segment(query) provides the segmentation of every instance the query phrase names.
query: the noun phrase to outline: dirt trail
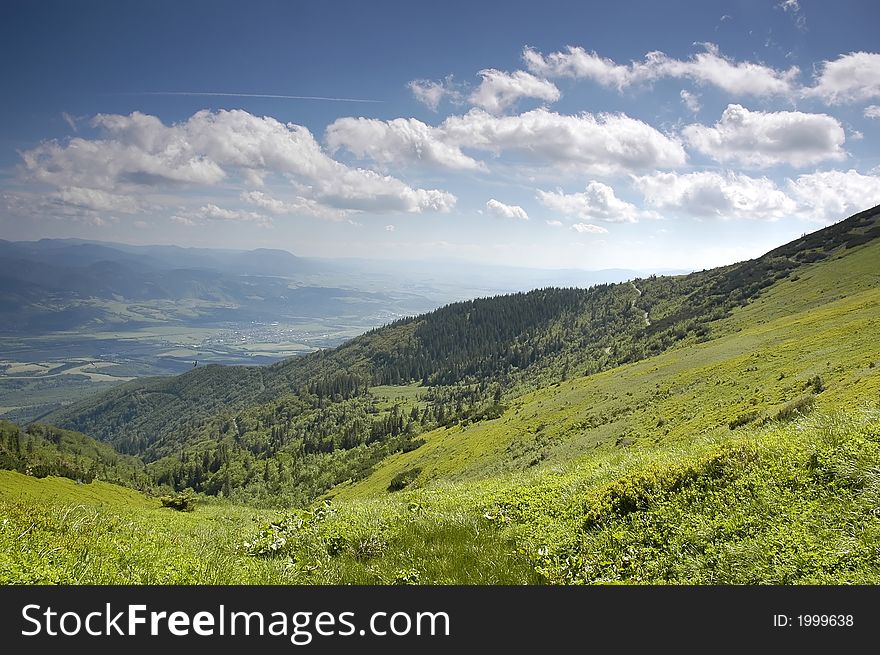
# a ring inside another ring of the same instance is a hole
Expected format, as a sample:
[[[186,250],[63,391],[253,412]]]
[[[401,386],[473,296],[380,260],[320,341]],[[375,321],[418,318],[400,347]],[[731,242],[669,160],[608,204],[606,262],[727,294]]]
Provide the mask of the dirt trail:
[[[643,310],[643,317],[645,321],[645,326],[650,326],[651,323],[648,317],[648,312]],[[630,284],[636,292],[639,297],[642,295],[642,291],[631,281]]]

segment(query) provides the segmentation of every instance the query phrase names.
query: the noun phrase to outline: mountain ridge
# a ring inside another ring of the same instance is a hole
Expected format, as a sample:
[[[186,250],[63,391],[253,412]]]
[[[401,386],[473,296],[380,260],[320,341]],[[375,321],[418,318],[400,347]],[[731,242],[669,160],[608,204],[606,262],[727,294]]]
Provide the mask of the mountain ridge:
[[[880,217],[879,206],[816,232],[798,246],[794,241],[747,262],[676,277],[652,277],[614,285],[599,285],[586,289],[549,289],[452,304],[425,315],[404,319],[369,332],[336,348],[258,368],[238,367],[197,369],[177,378],[136,381],[56,413],[46,419],[105,440],[125,452],[142,455],[159,467],[181,470],[191,466],[190,482],[208,476],[206,466],[174,462],[175,453],[189,452],[192,458],[227,447],[242,455],[249,466],[263,466],[266,480],[278,473],[266,462],[275,460],[321,472],[323,482],[311,482],[296,502],[308,502],[309,496],[350,477],[362,476],[389,454],[419,448],[417,435],[438,428],[501,416],[507,403],[527,392],[573,378],[588,376],[723,336],[725,321],[736,310],[759,300],[763,292],[811,266],[870,243]],[[369,391],[379,385],[411,386],[420,399],[386,404]],[[252,468],[231,481],[215,479],[205,487],[215,494],[254,479]],[[334,460],[337,469],[319,462]]]

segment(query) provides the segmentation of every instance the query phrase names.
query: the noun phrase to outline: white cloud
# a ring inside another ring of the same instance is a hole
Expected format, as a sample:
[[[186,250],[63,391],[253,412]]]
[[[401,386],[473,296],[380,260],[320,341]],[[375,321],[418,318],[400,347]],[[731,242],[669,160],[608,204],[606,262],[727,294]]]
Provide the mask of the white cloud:
[[[793,93],[796,79],[800,72],[796,66],[784,71],[749,61],[738,62],[722,55],[715,44],[703,43],[704,52],[698,53],[685,60],[674,59],[659,51],[647,53],[644,60],[623,65],[580,47],[568,46],[564,52],[555,52],[545,56],[531,48],[526,48],[522,55],[528,69],[534,73],[548,77],[567,77],[591,79],[602,85],[622,90],[630,86],[663,78],[682,78],[713,85],[731,94],[760,96],[789,95]]]
[[[572,229],[580,233],[598,234],[602,234],[609,233],[607,229],[603,227],[592,224],[584,223],[580,223],[572,225]]]
[[[545,222],[548,226],[555,227],[560,227],[564,224],[561,221],[557,220],[546,220]]]
[[[588,52],[582,47],[568,46],[564,52],[555,52],[545,56],[532,48],[526,47],[523,52],[522,57],[527,68],[534,73],[547,77],[566,77],[591,79],[604,86],[617,88],[621,90],[633,84],[650,80],[656,77],[650,54],[644,63],[633,62],[628,65],[620,65],[610,59],[601,57],[595,52]]]
[[[497,217],[508,219],[524,220],[528,220],[528,214],[521,206],[515,205],[509,205],[501,202],[493,198],[486,203],[486,210],[491,214]]]
[[[791,198],[779,189],[773,181],[765,177],[757,178],[734,172],[723,173],[707,171],[684,174],[674,173],[660,173],[634,178],[634,186],[643,194],[646,204],[658,210],[680,211],[699,218],[719,218],[724,219],[739,218],[769,220],[776,220],[794,215],[798,206]]]
[[[821,221],[835,221],[880,204],[880,175],[864,175],[852,169],[847,171],[834,170],[800,175],[794,180],[787,180],[787,188],[790,195],[800,206],[800,211],[809,218]]]
[[[705,52],[696,54],[686,61],[668,58],[660,53],[655,59],[662,76],[687,78],[699,83],[711,84],[731,94],[759,96],[790,95],[793,91],[800,72],[796,66],[784,71],[753,62],[739,62],[723,56],[715,44],[704,43]]]
[[[334,220],[340,220],[346,216],[346,211],[326,206],[312,199],[296,196],[290,200],[281,200],[260,191],[244,191],[240,195],[240,199],[275,215],[305,215]]]
[[[817,96],[831,104],[839,104],[866,100],[880,96],[880,53],[853,52],[839,57],[835,61],[824,61],[819,67],[815,86],[803,90],[805,96]]]
[[[77,119],[73,116],[66,112],[62,112],[61,115],[66,124],[70,127],[73,132],[78,132]]]
[[[87,210],[98,212],[133,214],[141,210],[141,205],[136,199],[130,196],[122,195],[99,190],[77,187],[63,187],[51,197],[73,207],[77,207]]]
[[[448,99],[456,104],[460,103],[462,99],[461,85],[456,83],[452,75],[450,75],[440,81],[435,81],[422,79],[410,81],[407,85],[416,100],[425,105],[436,112],[440,104],[444,99]]]
[[[266,217],[254,212],[246,212],[222,208],[210,203],[201,207],[197,210],[197,214],[205,219],[227,221],[260,222],[267,221]]]
[[[623,222],[636,223],[641,217],[656,217],[647,215],[634,205],[617,197],[612,187],[597,181],[590,181],[584,192],[566,194],[559,190],[549,192],[538,190],[537,198],[545,207],[563,214],[589,220],[599,220],[618,223]]]
[[[326,128],[325,139],[332,153],[343,146],[359,158],[369,158],[380,164],[416,163],[434,167],[463,170],[485,170],[485,165],[464,154],[458,146],[443,142],[443,132],[414,118],[399,118],[388,121],[375,119],[346,117],[338,119]]]
[[[622,114],[593,114],[564,115],[539,108],[519,115],[496,116],[479,109],[473,109],[466,114],[450,116],[435,128],[414,119],[396,119],[389,121],[361,118],[345,118],[337,120],[328,127],[326,139],[332,151],[343,146],[359,157],[367,157],[383,165],[420,163],[438,168],[487,171],[485,164],[465,154],[462,149],[483,150],[496,154],[509,153],[554,166],[601,174],[671,167],[685,163],[686,156],[680,143],[645,123]]]
[[[463,147],[499,153],[512,153],[528,159],[586,173],[605,174],[680,166],[686,162],[686,156],[681,144],[645,123],[622,114],[593,114],[563,115],[540,108],[515,116],[495,116],[476,108],[462,116],[449,116],[439,127],[443,134],[444,142]]]
[[[697,113],[700,111],[701,107],[698,96],[684,89],[680,91],[680,97],[682,102],[689,111],[693,113]]]
[[[408,212],[449,211],[457,200],[449,192],[413,188],[398,179],[361,168],[351,168],[331,158],[325,153],[307,128],[292,123],[284,124],[271,117],[257,117],[240,110],[211,112],[204,109],[183,122],[166,126],[156,117],[136,112],[130,115],[97,115],[92,124],[103,132],[100,139],[74,138],[65,143],[50,141],[22,153],[24,173],[31,179],[57,188],[74,187],[134,195],[156,187],[211,186],[234,179],[261,180],[267,175],[284,175],[299,194],[323,205],[346,211]]]
[[[784,0],[777,5],[777,8],[781,9],[786,13],[790,12],[795,26],[802,32],[807,32],[807,17],[801,13],[801,6],[798,0]]]
[[[865,108],[863,113],[864,117],[874,119],[880,118],[880,106],[876,105],[870,105]]]
[[[802,31],[806,31],[806,16],[801,12],[801,8],[798,0],[784,0],[778,4],[777,7],[783,9],[786,13],[791,12],[796,27]]]
[[[764,167],[782,164],[797,166],[811,165],[826,160],[840,160],[847,156],[841,146],[845,141],[845,132],[838,120],[828,115],[786,111],[774,112],[751,111],[737,104],[731,104],[725,109],[720,120],[713,127],[697,124],[686,126],[681,132],[690,146],[720,162],[736,162],[749,166]]]
[[[391,224],[387,225],[386,225],[384,229],[389,232],[394,232],[396,228],[395,229],[395,225]]]
[[[699,172],[686,174],[664,173],[634,178],[634,184],[643,194],[647,204],[661,210],[685,213],[700,218],[776,220],[784,218],[801,218],[824,222],[836,221],[880,203],[880,175],[864,175],[854,170],[843,171],[833,170],[799,175],[795,179],[787,178],[781,187],[766,177],[757,178],[734,172]]]
[[[533,98],[549,102],[554,102],[559,99],[560,93],[556,86],[548,80],[539,78],[524,71],[517,71],[509,73],[493,69],[484,69],[479,73],[482,78],[480,85],[470,96],[470,102],[494,114],[501,113],[513,105],[521,98]]]
[[[260,227],[272,227],[272,219],[258,213],[222,208],[212,203],[208,203],[194,210],[181,211],[170,219],[175,222],[190,226],[203,225],[209,222],[234,222],[253,223]]]

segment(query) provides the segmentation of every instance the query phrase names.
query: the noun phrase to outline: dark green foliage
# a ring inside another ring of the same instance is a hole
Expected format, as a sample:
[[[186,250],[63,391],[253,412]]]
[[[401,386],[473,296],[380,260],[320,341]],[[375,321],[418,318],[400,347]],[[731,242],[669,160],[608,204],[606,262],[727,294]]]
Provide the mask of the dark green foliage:
[[[64,477],[86,483],[99,479],[141,489],[150,489],[152,482],[144,470],[143,463],[135,457],[121,455],[108,446],[82,434],[41,424],[32,424],[25,430],[11,423],[0,421],[0,469],[13,470],[40,478],[51,476]]]
[[[424,439],[415,439],[415,440],[405,443],[401,449],[404,453],[413,451],[420,447],[426,443]]]
[[[197,499],[195,493],[191,490],[187,490],[177,493],[160,497],[160,501],[163,506],[177,511],[190,512],[195,509]]]
[[[759,413],[756,411],[752,411],[740,415],[729,423],[729,427],[732,431],[737,428],[748,424],[754,421],[759,417]]]
[[[418,476],[421,472],[421,468],[416,467],[402,472],[396,475],[391,481],[388,487],[389,492],[399,491],[405,488],[415,481]]]
[[[775,415],[775,420],[780,421],[788,421],[810,412],[815,407],[815,398],[811,395],[806,395],[800,397],[785,404]]]

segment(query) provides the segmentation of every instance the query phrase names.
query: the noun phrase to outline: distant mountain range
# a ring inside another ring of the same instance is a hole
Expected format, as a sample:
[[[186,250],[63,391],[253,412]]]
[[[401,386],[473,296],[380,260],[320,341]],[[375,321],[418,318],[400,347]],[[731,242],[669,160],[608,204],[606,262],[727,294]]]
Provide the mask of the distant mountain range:
[[[138,246],[71,239],[45,239],[33,242],[0,241],[0,334],[35,334],[52,332],[175,322],[191,325],[213,325],[243,322],[345,316],[369,324],[380,324],[380,317],[418,314],[454,300],[548,286],[583,286],[630,279],[645,272],[620,269],[598,271],[542,270],[487,266],[452,261],[424,263],[301,258],[281,249],[229,250],[152,245]]]

